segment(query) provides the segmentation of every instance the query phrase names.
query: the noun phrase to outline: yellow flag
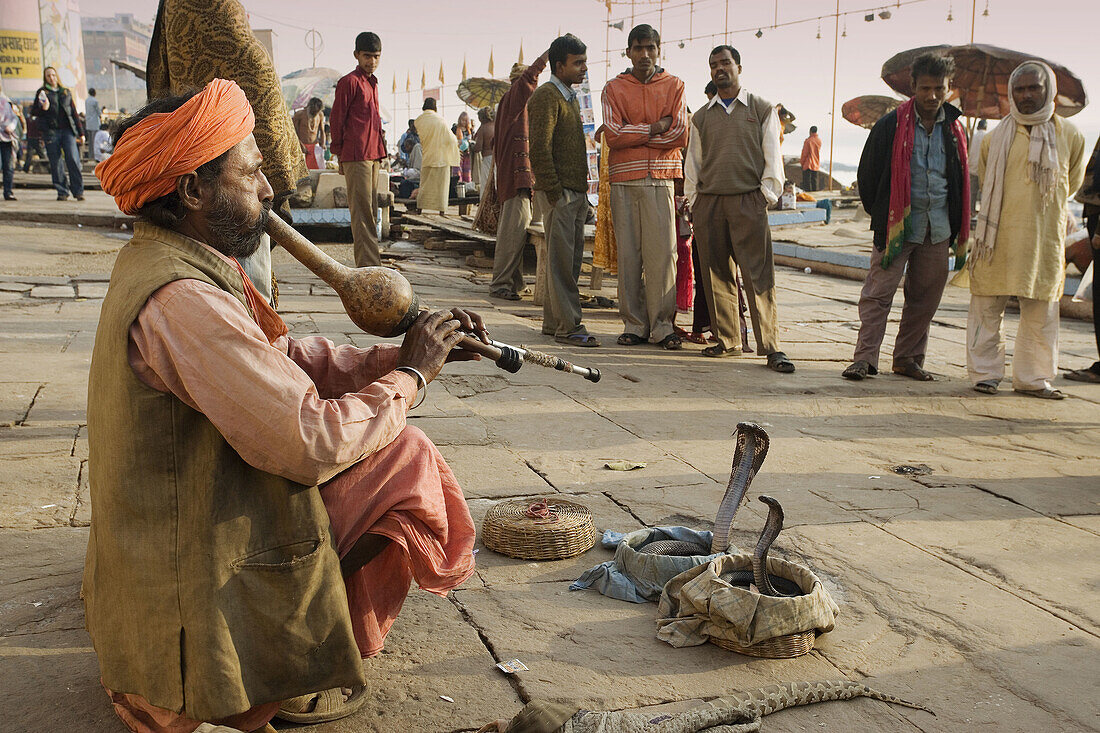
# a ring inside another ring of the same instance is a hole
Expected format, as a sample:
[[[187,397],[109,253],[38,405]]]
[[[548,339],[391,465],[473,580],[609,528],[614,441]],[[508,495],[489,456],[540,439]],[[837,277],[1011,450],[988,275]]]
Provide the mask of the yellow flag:
[[[523,53],[523,47],[522,40],[519,48],[518,63],[523,64],[524,60]]]
[[[411,72],[407,72],[406,88],[406,92],[411,92]]]
[[[422,71],[421,88],[422,90],[426,88],[426,72],[423,66],[422,67]]]
[[[444,71],[443,63],[441,62],[439,72],[439,81],[441,84],[445,84]]]
[[[490,55],[488,65],[488,73],[490,77],[494,77],[494,68],[493,51],[491,47]]]
[[[395,95],[397,92],[397,86],[396,73],[394,73],[393,80],[392,89],[392,91]]]
[[[462,70],[462,80],[466,80],[467,78],[467,64],[465,56],[464,57],[464,58]]]

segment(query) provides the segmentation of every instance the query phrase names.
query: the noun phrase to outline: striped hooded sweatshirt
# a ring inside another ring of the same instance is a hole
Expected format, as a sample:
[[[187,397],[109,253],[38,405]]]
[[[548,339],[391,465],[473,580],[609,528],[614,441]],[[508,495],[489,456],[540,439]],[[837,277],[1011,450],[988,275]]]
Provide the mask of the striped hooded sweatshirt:
[[[688,143],[688,118],[684,98],[684,84],[680,79],[659,68],[646,83],[641,82],[628,70],[607,82],[602,95],[603,131],[610,153],[609,164],[611,183],[619,183],[651,177],[657,179],[682,178],[682,150]],[[673,122],[668,132],[650,137],[649,126],[666,116],[672,116]]]

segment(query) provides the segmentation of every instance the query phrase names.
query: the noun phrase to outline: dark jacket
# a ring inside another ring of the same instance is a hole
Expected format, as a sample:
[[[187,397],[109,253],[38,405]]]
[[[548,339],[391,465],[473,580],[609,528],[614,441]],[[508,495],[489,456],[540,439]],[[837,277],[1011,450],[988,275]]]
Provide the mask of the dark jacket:
[[[36,91],[32,110],[32,114],[43,133],[54,130],[71,130],[77,138],[84,136],[84,130],[70,90],[65,87],[59,87],[56,91],[43,86]],[[39,94],[44,91],[49,99],[50,106],[49,110],[43,110],[39,101]]]
[[[882,251],[886,247],[890,198],[892,152],[897,123],[896,109],[880,119],[871,130],[862,153],[857,175],[859,194],[864,207],[871,218],[870,228],[874,233],[874,246]],[[969,171],[963,168],[951,128],[953,123],[961,114],[960,110],[951,104],[944,104],[945,120],[941,126],[947,160],[948,210],[951,233],[951,242],[954,243],[961,229],[963,213],[962,204],[963,180],[969,176]],[[965,147],[964,140],[959,143]]]
[[[538,86],[538,77],[547,65],[546,59],[540,56],[511,85],[498,104],[495,120],[495,134],[493,144],[493,158],[496,171],[496,190],[498,201],[503,202],[519,194],[522,190],[534,188],[534,178],[529,157],[528,122],[527,103]]]

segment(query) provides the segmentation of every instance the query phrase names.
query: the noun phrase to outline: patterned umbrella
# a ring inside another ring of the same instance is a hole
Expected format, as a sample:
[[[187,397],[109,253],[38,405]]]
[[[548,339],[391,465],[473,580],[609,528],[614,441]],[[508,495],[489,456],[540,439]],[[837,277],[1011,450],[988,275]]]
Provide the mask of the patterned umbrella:
[[[895,98],[879,95],[864,95],[847,101],[842,105],[842,114],[844,119],[858,126],[871,129],[877,121],[898,107],[903,102]]]
[[[474,77],[462,81],[457,88],[457,94],[460,99],[469,106],[478,109],[482,107],[495,107],[500,100],[510,87],[509,81],[488,78]]]
[[[305,107],[311,97],[317,97],[323,100],[326,107],[331,107],[334,100],[335,87],[342,74],[334,69],[323,67],[317,67],[298,70],[282,77],[282,87],[283,95],[292,110],[299,109]]]
[[[892,89],[907,97],[913,94],[910,76],[910,68],[917,55],[926,51],[937,51],[954,57],[957,72],[951,86],[958,95],[961,109],[966,116],[1000,120],[1009,114],[1009,99],[1008,80],[1013,70],[1021,63],[1028,60],[1043,60],[1054,70],[1057,80],[1056,112],[1063,116],[1071,116],[1087,106],[1088,99],[1081,79],[1063,66],[1030,54],[982,44],[958,46],[937,46],[914,49],[897,54],[883,65],[881,77]]]

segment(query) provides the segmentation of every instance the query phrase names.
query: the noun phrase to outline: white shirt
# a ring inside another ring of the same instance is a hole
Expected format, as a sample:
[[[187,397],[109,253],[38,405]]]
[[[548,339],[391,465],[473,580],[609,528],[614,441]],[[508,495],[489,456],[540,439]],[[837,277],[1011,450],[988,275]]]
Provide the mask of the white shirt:
[[[785,177],[782,156],[780,150],[780,123],[774,106],[770,106],[767,118],[762,122],[763,136],[762,145],[764,157],[764,169],[760,188],[769,206],[777,202],[782,191]],[[697,194],[699,171],[701,167],[703,154],[700,131],[695,126],[693,119],[687,154],[685,169],[684,191],[690,205],[694,207]],[[737,96],[727,107],[717,94],[703,109],[719,104],[729,115],[737,103],[748,106],[748,92],[742,86]]]
[[[93,144],[93,154],[96,161],[101,162],[109,158],[113,151],[113,147],[109,132],[103,128],[99,128],[95,134]]]

